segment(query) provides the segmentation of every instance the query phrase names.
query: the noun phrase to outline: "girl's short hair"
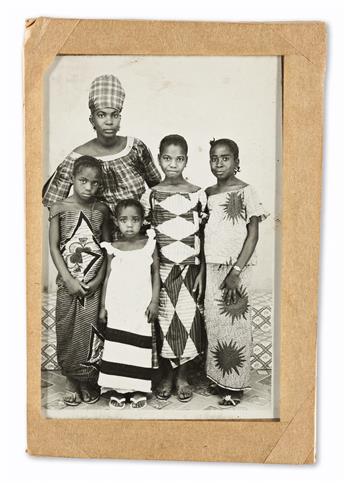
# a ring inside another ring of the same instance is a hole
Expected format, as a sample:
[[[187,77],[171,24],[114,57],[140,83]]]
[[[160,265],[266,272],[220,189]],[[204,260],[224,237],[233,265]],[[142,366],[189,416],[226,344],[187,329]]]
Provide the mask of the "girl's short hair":
[[[87,168],[91,168],[96,169],[98,170],[101,177],[102,177],[102,168],[100,162],[95,158],[91,156],[85,155],[84,155],[80,157],[74,162],[74,164],[72,173],[75,177],[82,169]]]
[[[119,217],[122,210],[129,207],[133,207],[137,209],[140,214],[141,218],[144,219],[145,215],[145,211],[143,206],[138,200],[134,199],[123,199],[125,200],[120,200],[117,204],[115,208],[115,217],[117,218]]]
[[[181,136],[177,134],[172,134],[164,137],[161,141],[159,147],[159,154],[161,155],[164,150],[165,150],[167,146],[172,145],[176,145],[181,147],[187,157],[188,151],[188,145],[184,137]]]
[[[211,153],[211,149],[218,145],[224,145],[228,146],[235,159],[238,159],[239,155],[239,150],[238,146],[235,141],[231,140],[227,138],[223,138],[221,139],[214,139],[210,141],[210,151]]]

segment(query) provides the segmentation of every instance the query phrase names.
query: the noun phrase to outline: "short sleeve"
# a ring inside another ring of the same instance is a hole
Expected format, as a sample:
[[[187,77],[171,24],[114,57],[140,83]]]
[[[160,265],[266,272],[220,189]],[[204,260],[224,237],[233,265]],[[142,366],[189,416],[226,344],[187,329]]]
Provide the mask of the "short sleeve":
[[[200,223],[202,224],[206,223],[208,215],[207,214],[207,196],[205,190],[201,189],[198,193],[199,197],[199,213]]]
[[[259,221],[260,222],[264,221],[269,215],[269,214],[265,209],[261,201],[260,201],[256,191],[253,187],[249,185],[244,191],[244,199],[247,215],[247,223],[249,223],[250,219],[254,216],[258,217]]]
[[[139,160],[141,167],[140,171],[142,171],[143,178],[149,187],[155,186],[157,184],[161,181],[161,176],[153,160],[152,154],[148,148],[141,140],[137,139],[136,142],[136,148]]]
[[[147,237],[148,235],[148,240],[145,246],[145,250],[148,255],[152,255],[154,251],[156,244],[155,235],[155,231],[152,229],[148,229],[146,232]]]
[[[49,213],[49,222],[54,218],[64,211],[62,204],[59,202],[55,202],[51,207]]]
[[[151,197],[151,193],[152,193],[151,189],[147,189],[143,194],[140,200],[145,212],[145,221],[149,222],[150,221],[151,209],[151,200],[150,202]]]
[[[106,249],[108,255],[114,255],[116,251],[116,250],[112,245],[110,242],[104,242],[106,241],[102,242],[101,242],[100,246]]]
[[[80,156],[73,152],[65,158],[45,184],[42,190],[42,202],[44,206],[51,207],[55,203],[63,199],[68,197],[72,184],[72,173],[75,159]]]

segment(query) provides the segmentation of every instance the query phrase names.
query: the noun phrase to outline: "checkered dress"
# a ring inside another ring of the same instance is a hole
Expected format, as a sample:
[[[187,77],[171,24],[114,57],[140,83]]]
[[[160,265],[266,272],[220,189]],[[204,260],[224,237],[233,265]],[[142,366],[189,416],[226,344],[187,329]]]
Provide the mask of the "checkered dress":
[[[161,177],[153,161],[151,153],[144,143],[139,139],[127,137],[127,146],[119,153],[112,155],[98,157],[103,169],[103,185],[99,191],[99,199],[107,204],[113,215],[118,201],[129,198],[139,199],[145,190],[145,182],[150,187],[155,185],[160,182]],[[69,194],[72,184],[72,173],[75,160],[82,155],[74,151],[67,156],[43,187],[43,204],[49,208],[56,202],[66,198]]]

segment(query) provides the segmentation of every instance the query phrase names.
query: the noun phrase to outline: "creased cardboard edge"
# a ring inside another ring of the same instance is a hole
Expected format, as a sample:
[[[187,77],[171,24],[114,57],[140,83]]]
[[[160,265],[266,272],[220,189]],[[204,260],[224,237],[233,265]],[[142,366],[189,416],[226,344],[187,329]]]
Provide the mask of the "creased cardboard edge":
[[[64,27],[66,22],[70,23],[68,30],[63,38],[58,38],[59,42],[47,53],[41,59],[41,65],[43,72],[57,54],[58,55],[62,48],[72,36],[81,21],[79,20],[49,19],[43,18],[31,19],[27,21],[26,30],[25,46],[35,39],[36,46],[40,45],[44,42],[49,41],[50,33],[49,28],[50,24],[55,24],[56,20]],[[297,412],[288,425],[283,434],[278,440],[265,460],[266,463],[285,462],[275,460],[280,458],[281,450],[284,445],[284,441],[288,441],[295,428],[299,413],[303,412],[303,408]],[[294,47],[297,55],[303,55],[307,61],[312,62],[309,52],[304,53],[290,40],[284,34],[284,39]],[[314,451],[310,450],[303,461],[298,460],[298,463],[309,463],[314,461]],[[321,25],[321,30],[325,31],[325,27],[323,23],[318,23],[319,28]],[[324,53],[321,52],[321,61],[325,61]],[[295,24],[287,24],[288,31]],[[282,23],[277,24],[274,23],[275,28]],[[36,32],[39,32],[39,37],[35,36]]]

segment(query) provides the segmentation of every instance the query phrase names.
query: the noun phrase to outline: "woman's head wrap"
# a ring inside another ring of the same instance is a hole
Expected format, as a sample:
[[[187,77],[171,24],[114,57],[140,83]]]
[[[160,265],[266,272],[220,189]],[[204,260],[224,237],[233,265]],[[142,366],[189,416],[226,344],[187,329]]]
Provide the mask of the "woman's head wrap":
[[[93,80],[90,88],[89,97],[89,107],[92,113],[100,109],[107,108],[112,108],[121,112],[125,96],[125,92],[118,78],[111,74],[109,75],[102,75]]]

